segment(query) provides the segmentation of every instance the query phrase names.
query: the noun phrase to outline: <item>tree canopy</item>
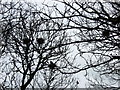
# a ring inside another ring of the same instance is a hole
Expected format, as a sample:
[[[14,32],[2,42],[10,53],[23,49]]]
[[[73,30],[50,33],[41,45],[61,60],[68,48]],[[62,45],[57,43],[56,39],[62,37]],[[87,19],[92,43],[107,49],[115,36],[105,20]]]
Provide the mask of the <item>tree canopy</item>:
[[[20,85],[22,90],[24,90],[34,79],[35,75],[40,72],[45,70],[47,71],[56,72],[62,75],[74,74],[82,71],[86,71],[86,76],[90,72],[87,72],[90,68],[99,73],[101,78],[106,76],[116,83],[120,82],[119,81],[119,70],[120,48],[120,10],[120,6],[119,2],[82,2],[74,0],[70,2],[64,1],[57,1],[57,4],[54,4],[51,6],[44,4],[45,7],[39,8],[35,5],[28,3],[23,3],[19,2],[15,3],[14,2],[8,3],[1,3],[1,13],[0,11],[1,21],[2,39],[3,39],[1,48],[2,52],[1,59],[7,56],[11,57],[5,61],[6,62],[2,61],[1,69],[5,76],[4,81],[6,84],[6,81],[12,81],[11,84],[18,85],[14,82],[20,80]],[[111,85],[106,83],[98,81],[99,84],[107,87]],[[58,7],[60,3],[64,7]],[[15,79],[13,81],[11,76],[14,76]],[[18,79],[16,75],[21,75]],[[6,79],[6,78],[10,77],[10,80]],[[97,82],[92,82],[95,84]]]
[[[119,8],[120,6],[119,2],[103,2],[105,3],[99,2],[80,2],[75,0],[71,2],[61,1],[65,6],[64,10],[60,10],[56,5],[56,12],[57,10],[60,15],[59,17],[50,17],[54,19],[56,18],[63,19],[65,19],[67,23],[63,23],[68,27],[64,27],[67,29],[65,30],[69,29],[76,30],[75,36],[78,38],[73,42],[78,44],[76,46],[78,50],[81,57],[84,57],[85,60],[87,65],[86,66],[84,69],[92,68],[95,71],[100,73],[100,76],[101,78],[105,76],[112,79],[109,81],[112,81],[111,85],[119,82],[119,68],[120,50],[120,19],[119,21],[120,13],[119,14],[120,10]],[[98,81],[100,85],[106,85],[106,84],[103,78],[103,82],[100,82],[100,80],[96,80]],[[110,82],[109,85],[106,86],[110,86]],[[87,57],[88,55],[89,57],[89,58]]]

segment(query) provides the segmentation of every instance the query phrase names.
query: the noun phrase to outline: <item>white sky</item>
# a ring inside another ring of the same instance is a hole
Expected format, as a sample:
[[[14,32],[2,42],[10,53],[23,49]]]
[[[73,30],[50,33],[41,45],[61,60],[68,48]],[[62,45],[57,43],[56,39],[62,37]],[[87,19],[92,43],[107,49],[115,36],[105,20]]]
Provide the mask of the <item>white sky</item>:
[[[85,76],[85,72],[82,71],[82,72],[76,74],[77,79],[78,77],[79,84],[79,88],[85,88],[87,84],[88,85],[87,81],[88,82],[85,77],[84,74]],[[38,5],[38,6],[42,4],[43,3],[51,5],[56,1],[58,0],[25,0],[25,1],[34,3]],[[2,0],[2,2],[6,2],[15,1],[20,1],[18,0]],[[59,5],[62,9],[63,7]],[[72,1],[70,0],[65,0],[68,1]],[[82,1],[84,0],[81,0]],[[93,1],[94,0],[92,0],[92,1]],[[80,0],[79,0],[79,1],[80,1]]]
[[[85,86],[88,85],[86,78],[84,76],[86,74],[84,72],[80,72],[80,73],[76,74],[76,77],[80,80],[78,80],[79,81],[79,86],[80,88],[84,88]],[[43,3],[43,2],[47,4],[52,5],[54,3],[54,1],[57,1],[57,0],[24,0],[28,2],[31,2],[39,5],[40,4],[41,5],[41,3]],[[98,0],[79,0],[79,1],[92,1],[93,2],[93,1],[98,1]],[[119,1],[119,0],[100,0],[100,1]],[[18,1],[18,0],[2,0],[2,1],[8,1],[9,3],[10,1]],[[66,1],[71,1],[71,0],[66,0]],[[61,8],[62,8],[62,5]],[[1,1],[1,0],[0,0]],[[19,1],[20,1],[20,0]],[[61,0],[62,1],[62,0]],[[60,5],[59,5],[60,6]]]
[[[86,74],[83,72],[79,72],[81,73],[76,74],[76,76],[79,80],[78,79],[79,83],[79,87],[81,88],[83,88],[87,85],[85,84],[88,84],[87,81],[84,76]],[[53,4],[55,0],[26,0],[24,1],[35,3],[39,5],[40,3],[40,6],[42,2],[43,4],[43,2],[47,4],[52,5]],[[19,1],[17,0],[1,0],[4,1],[9,1],[7,2],[14,1]],[[65,1],[69,1],[71,0],[67,0]],[[94,0],[90,0],[92,1]],[[82,1],[84,0],[81,0]],[[97,0],[95,0],[95,1],[96,1]],[[62,9],[62,6],[61,7]],[[79,0],[79,1],[80,1],[80,0]]]

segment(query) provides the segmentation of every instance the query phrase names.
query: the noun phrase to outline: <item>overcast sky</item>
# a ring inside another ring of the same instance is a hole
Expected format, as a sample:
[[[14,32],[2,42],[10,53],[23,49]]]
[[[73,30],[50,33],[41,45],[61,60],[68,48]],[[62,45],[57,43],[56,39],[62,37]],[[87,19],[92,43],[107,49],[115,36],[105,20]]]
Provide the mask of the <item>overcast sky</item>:
[[[76,74],[76,76],[79,80],[78,79],[79,83],[79,87],[82,88],[83,88],[88,84],[87,81],[84,76],[86,74],[83,72],[79,72],[81,73]],[[53,4],[55,0],[25,0],[25,1],[34,3],[40,5],[43,3],[51,5]],[[12,1],[19,1],[17,0],[1,0],[4,1],[9,1],[7,2]],[[67,0],[67,1],[68,1],[69,0]],[[60,6],[60,5],[59,4],[59,6]],[[61,7],[62,9],[62,6]]]

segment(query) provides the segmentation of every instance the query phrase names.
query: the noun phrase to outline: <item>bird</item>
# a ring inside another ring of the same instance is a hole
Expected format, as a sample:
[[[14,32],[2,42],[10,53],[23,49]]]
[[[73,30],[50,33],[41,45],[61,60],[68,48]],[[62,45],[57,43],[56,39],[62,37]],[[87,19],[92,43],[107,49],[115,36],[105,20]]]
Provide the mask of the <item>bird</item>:
[[[118,17],[112,18],[110,19],[113,25],[119,24],[120,22],[120,16],[116,16]]]
[[[51,61],[50,60],[50,64],[48,66],[51,70],[55,69],[56,66],[57,68],[56,64]]]
[[[30,43],[30,39],[28,38],[24,38],[23,40],[23,44],[29,44]]]
[[[79,84],[79,81],[77,81],[76,84]]]
[[[113,59],[120,59],[120,56],[119,56],[115,55],[117,56],[112,56]]]
[[[102,33],[103,36],[105,37],[109,37],[110,33],[110,31],[108,30],[104,30]]]
[[[113,43],[113,45],[118,47],[119,49],[120,47],[120,43]]]
[[[37,42],[38,44],[42,44],[46,41],[42,38],[37,38]]]

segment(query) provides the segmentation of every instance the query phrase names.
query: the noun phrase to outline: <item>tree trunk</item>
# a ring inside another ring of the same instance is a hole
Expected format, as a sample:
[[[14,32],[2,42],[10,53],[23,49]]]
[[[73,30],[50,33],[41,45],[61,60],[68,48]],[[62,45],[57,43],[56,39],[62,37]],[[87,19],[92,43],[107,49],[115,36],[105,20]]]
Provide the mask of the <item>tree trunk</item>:
[[[25,85],[21,86],[21,90],[25,90],[27,87],[28,86]]]

